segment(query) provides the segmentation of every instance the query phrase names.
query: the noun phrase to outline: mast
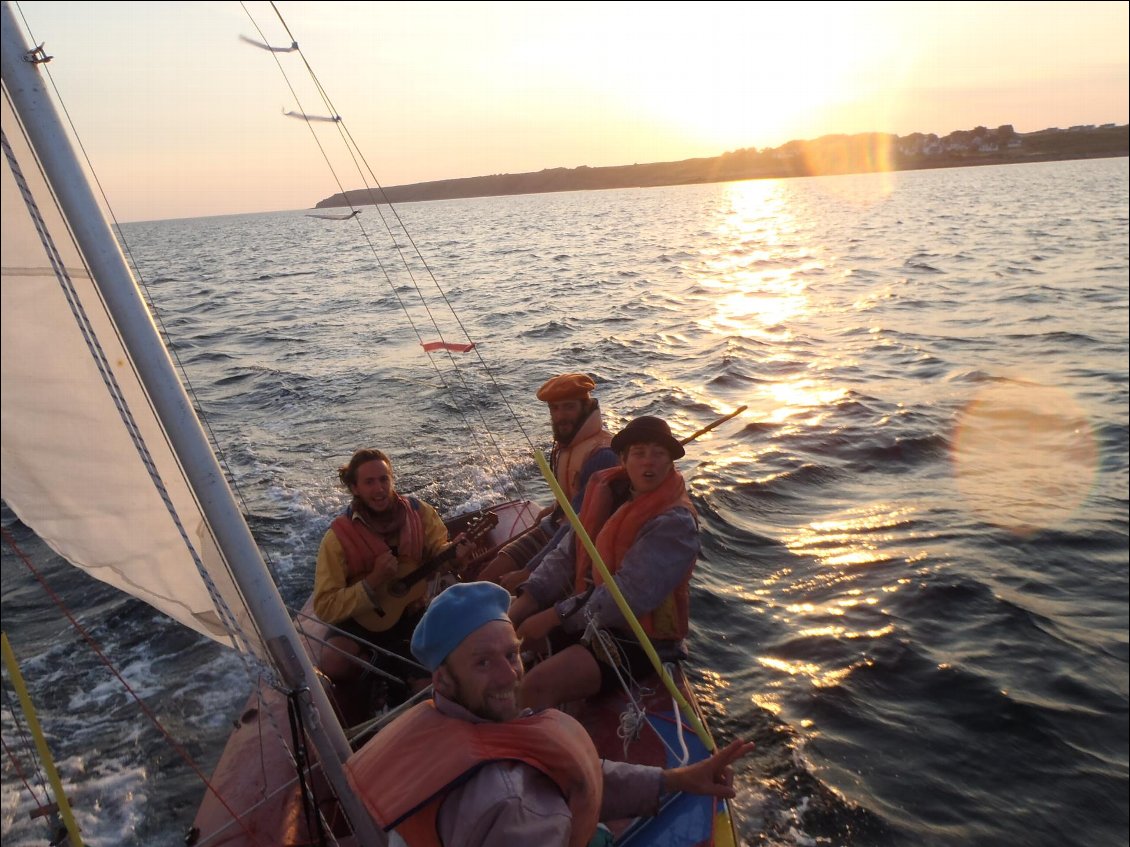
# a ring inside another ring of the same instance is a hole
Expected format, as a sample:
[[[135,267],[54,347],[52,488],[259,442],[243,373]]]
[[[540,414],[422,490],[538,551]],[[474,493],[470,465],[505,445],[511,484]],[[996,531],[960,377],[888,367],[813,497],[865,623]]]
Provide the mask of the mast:
[[[349,743],[236,502],[112,232],[98,204],[36,65],[27,60],[30,50],[8,0],[2,0],[2,74],[4,86],[27,133],[123,341],[227,562],[274,665],[288,688],[305,692],[298,700],[320,762],[358,838],[362,845],[384,845],[385,839],[348,783],[342,764],[351,753]]]

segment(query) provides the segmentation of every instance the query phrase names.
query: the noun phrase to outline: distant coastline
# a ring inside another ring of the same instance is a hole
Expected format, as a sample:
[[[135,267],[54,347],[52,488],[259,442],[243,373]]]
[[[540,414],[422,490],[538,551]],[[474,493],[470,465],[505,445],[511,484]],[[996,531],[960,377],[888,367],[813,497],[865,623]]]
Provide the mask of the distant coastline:
[[[375,204],[585,190],[678,185],[760,179],[973,166],[1093,158],[1124,157],[1130,155],[1130,125],[1077,126],[1066,129],[1053,128],[1031,133],[1016,133],[1011,125],[955,131],[946,136],[919,133],[903,136],[875,133],[825,136],[811,141],[792,141],[777,148],[745,148],[713,157],[670,162],[601,167],[552,168],[536,172],[460,178],[386,187],[381,190],[356,189],[317,201],[315,208],[356,207]]]

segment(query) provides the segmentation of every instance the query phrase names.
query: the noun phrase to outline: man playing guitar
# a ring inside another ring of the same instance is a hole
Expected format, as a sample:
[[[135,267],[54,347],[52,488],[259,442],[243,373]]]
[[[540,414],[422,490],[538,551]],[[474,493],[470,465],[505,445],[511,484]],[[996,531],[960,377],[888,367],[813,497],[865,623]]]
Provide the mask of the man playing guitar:
[[[313,604],[316,615],[334,628],[318,660],[319,667],[336,687],[352,684],[362,676],[363,666],[357,659],[369,659],[370,645],[404,658],[407,662],[392,662],[389,673],[406,681],[405,696],[416,677],[427,679],[427,674],[414,669],[408,642],[425,606],[425,596],[429,578],[443,569],[462,566],[473,556],[476,538],[490,529],[489,521],[473,524],[453,542],[449,540],[446,526],[432,505],[396,492],[390,459],[383,451],[368,448],[357,451],[347,464],[338,469],[339,480],[354,496],[346,512],[335,520],[321,541],[317,559]]]

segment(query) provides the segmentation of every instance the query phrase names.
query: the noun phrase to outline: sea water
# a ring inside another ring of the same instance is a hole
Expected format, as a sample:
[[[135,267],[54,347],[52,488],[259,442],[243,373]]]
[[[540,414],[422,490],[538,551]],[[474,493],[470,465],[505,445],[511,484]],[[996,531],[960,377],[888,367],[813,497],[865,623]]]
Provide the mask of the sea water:
[[[746,411],[690,444],[680,466],[701,520],[703,551],[692,583],[691,671],[717,738],[753,738],[758,750],[737,767],[739,831],[748,845],[1042,845],[1127,843],[1128,419],[1128,166],[1120,159],[415,203],[398,207],[399,222],[368,206],[355,221],[325,221],[302,211],[123,225],[126,244],[287,602],[299,607],[311,588],[317,542],[346,499],[334,471],[359,446],[379,446],[392,456],[399,485],[452,514],[516,494],[546,500],[532,452],[549,446],[547,411],[533,396],[544,379],[567,370],[591,373],[610,429],[639,414],[661,415],[684,437],[743,405]],[[3,547],[3,623],[22,664],[88,845],[179,845],[204,789],[186,758],[208,773],[251,686],[234,657],[61,563],[5,510],[4,523],[30,561]],[[42,825],[27,818],[32,775],[14,765],[21,737],[7,693],[4,714],[3,843],[44,844]],[[121,675],[110,674],[28,570],[42,576]],[[474,341],[471,353],[426,355],[421,342]],[[135,694],[181,748],[179,753],[141,712]]]

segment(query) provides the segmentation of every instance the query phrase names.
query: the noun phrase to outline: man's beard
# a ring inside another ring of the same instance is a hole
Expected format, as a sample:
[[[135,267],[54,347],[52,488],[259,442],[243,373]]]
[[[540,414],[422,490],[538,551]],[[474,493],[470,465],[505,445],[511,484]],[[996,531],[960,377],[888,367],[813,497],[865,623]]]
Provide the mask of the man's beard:
[[[567,424],[551,423],[555,443],[562,447],[568,446],[578,433],[588,418],[596,408],[595,403],[589,403],[584,406],[575,419]]]
[[[449,699],[459,704],[478,717],[491,722],[503,722],[516,716],[520,710],[516,706],[514,714],[501,715],[490,708],[485,693],[482,703],[474,704],[470,703],[464,692],[464,687],[462,683],[454,673],[450,674],[453,686]],[[515,683],[515,703],[517,703],[517,691],[523,677],[519,676]]]
[[[562,446],[566,446],[572,441],[579,429],[583,419],[579,419],[566,425],[553,424],[552,429],[555,442]]]

